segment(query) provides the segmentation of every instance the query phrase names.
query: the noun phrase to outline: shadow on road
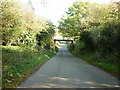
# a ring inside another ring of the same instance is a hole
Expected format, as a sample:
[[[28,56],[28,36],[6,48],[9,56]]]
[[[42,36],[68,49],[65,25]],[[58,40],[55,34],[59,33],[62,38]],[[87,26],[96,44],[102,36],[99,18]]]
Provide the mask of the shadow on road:
[[[17,88],[22,87],[33,88],[110,88],[110,87],[114,88],[119,87],[118,84],[118,80],[107,73],[103,71],[98,68],[97,68],[82,60],[72,55],[68,52],[66,42],[61,42],[60,46],[59,51],[56,56],[55,56],[44,64],[40,69],[24,82]]]

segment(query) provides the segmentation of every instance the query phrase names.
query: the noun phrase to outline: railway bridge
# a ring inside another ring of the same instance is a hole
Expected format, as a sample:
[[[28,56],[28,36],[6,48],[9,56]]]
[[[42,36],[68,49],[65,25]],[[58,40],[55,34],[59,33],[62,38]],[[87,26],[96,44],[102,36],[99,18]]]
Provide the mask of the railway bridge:
[[[55,38],[54,36],[54,43],[57,43],[55,42],[57,41],[61,42],[59,41],[67,41],[71,42],[72,47],[74,48],[74,41],[76,41],[72,38],[66,38],[68,37],[61,38],[63,37],[59,38]],[[54,45],[55,45],[55,44],[54,44]]]

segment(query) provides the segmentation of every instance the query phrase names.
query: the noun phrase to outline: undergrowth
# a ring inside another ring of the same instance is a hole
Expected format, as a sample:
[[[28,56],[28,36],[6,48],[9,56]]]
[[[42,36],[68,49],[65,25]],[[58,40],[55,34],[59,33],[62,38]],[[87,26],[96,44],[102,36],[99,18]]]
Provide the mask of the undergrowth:
[[[47,50],[41,52],[31,48],[27,47],[11,46],[0,46],[1,49],[2,47],[2,87],[5,88],[14,88],[18,86],[22,82],[29,76],[30,76],[31,73],[35,72],[35,70],[36,70],[45,62],[53,56],[54,56],[56,52],[55,51],[51,51],[51,52]]]
[[[91,51],[86,50],[82,49],[84,50],[80,49],[82,50],[76,49],[72,49],[68,43],[68,50],[74,55],[88,62],[93,65],[95,65],[95,66],[100,68],[104,70],[109,73],[118,78],[119,71],[118,70],[118,63],[114,64],[115,63],[109,63],[109,59],[113,58],[113,56],[110,56],[106,58],[101,58],[99,57],[99,53],[98,53]]]

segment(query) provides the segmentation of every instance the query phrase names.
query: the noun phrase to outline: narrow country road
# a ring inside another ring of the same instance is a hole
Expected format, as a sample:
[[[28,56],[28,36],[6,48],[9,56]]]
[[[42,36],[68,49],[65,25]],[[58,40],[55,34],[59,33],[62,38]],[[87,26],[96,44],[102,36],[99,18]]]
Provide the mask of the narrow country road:
[[[66,44],[62,43],[60,49],[59,47],[59,51],[56,56],[55,56],[44,64],[41,68],[24,82],[18,87],[29,88],[86,88],[103,87],[118,87],[118,80],[105,72],[95,67],[80,59],[72,55],[68,52]]]

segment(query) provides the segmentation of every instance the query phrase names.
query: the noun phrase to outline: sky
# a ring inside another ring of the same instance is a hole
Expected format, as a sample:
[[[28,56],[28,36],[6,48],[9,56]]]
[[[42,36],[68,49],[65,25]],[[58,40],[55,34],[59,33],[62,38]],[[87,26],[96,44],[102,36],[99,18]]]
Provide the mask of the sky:
[[[35,13],[39,16],[46,18],[47,20],[51,20],[56,26],[58,26],[58,22],[62,16],[64,16],[66,11],[67,11],[70,6],[72,6],[72,4],[76,1],[87,1],[101,3],[106,3],[110,1],[111,0],[31,0],[32,3],[35,10]],[[22,2],[26,3],[30,0],[21,0]],[[118,0],[113,0],[116,1],[120,1]]]

